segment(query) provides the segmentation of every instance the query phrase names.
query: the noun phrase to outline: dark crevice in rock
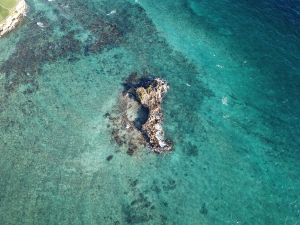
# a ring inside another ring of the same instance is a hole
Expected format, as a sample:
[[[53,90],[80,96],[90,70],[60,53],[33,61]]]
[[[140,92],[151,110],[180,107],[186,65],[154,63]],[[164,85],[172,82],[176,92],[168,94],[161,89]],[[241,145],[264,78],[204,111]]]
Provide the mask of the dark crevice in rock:
[[[147,121],[149,117],[149,108],[142,106],[141,106],[139,110],[137,112],[137,116],[135,120],[134,119],[134,124],[137,129],[140,130],[142,129],[142,127]]]

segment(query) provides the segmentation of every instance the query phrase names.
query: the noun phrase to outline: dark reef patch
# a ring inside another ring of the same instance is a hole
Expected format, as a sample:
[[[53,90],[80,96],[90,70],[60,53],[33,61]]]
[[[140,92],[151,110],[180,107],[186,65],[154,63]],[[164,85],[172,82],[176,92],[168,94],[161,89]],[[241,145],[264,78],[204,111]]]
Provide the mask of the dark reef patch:
[[[113,155],[109,155],[106,159],[107,161],[111,161],[113,159]]]
[[[156,182],[153,182],[152,186],[151,187],[151,191],[156,192],[154,193],[159,194],[161,192],[161,188],[158,186]]]
[[[206,215],[208,214],[208,210],[205,203],[203,203],[201,207],[200,212],[201,214]]]
[[[143,193],[139,193],[137,196],[137,198],[131,201],[130,204],[126,205],[123,205],[122,210],[125,216],[125,220],[128,224],[132,224],[141,223],[147,222],[153,219],[153,217],[151,213],[152,212],[148,210],[147,211],[148,207],[151,211],[152,205],[151,203],[148,199]]]
[[[199,151],[197,146],[189,142],[187,142],[184,146],[184,150],[183,148],[184,153],[188,156],[192,156],[194,157],[198,156],[198,151]]]
[[[92,53],[97,53],[106,48],[111,48],[116,46],[121,40],[122,32],[118,30],[118,25],[113,22],[109,21],[107,17],[102,12],[88,8],[87,3],[82,1],[66,1],[63,3],[53,2],[48,6],[57,18],[57,21],[49,18],[43,13],[32,7],[29,16],[30,18],[26,20],[25,29],[21,30],[24,32],[17,44],[16,49],[7,60],[2,63],[0,67],[0,72],[5,74],[6,78],[5,88],[7,92],[12,92],[21,84],[31,84],[32,87],[24,93],[32,93],[38,89],[36,78],[40,75],[43,64],[54,62],[60,59],[65,59],[71,62],[76,61],[82,55],[86,55]],[[85,33],[89,33],[88,37],[84,40],[81,40],[77,37]],[[42,21],[45,27],[43,28],[36,25],[37,21]],[[62,30],[64,34],[60,35]]]
[[[164,181],[162,182],[163,186],[163,190],[167,192],[176,189],[176,181],[170,178],[166,181]]]

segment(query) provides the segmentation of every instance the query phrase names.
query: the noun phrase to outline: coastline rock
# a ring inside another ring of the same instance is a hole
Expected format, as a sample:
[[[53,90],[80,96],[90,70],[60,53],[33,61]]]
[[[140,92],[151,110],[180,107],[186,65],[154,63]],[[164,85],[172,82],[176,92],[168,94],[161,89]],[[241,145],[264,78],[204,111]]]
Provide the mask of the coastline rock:
[[[27,6],[25,0],[20,0],[16,6],[16,7],[13,13],[7,17],[4,21],[0,23],[0,37],[1,37],[14,29],[21,21],[24,16],[26,16],[27,8]]]

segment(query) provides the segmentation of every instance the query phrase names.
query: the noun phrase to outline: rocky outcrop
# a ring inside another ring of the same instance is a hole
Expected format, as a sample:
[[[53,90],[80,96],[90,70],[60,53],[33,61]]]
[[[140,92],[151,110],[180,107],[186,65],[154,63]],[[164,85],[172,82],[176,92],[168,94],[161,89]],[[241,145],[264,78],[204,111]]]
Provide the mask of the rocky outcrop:
[[[111,112],[105,114],[105,116],[111,122],[108,126],[111,130],[112,138],[118,145],[127,148],[127,153],[131,155],[147,146],[156,153],[163,153],[171,150],[172,146],[171,142],[164,139],[163,120],[162,103],[164,95],[166,94],[169,88],[167,82],[159,78],[151,78],[147,77],[139,78],[137,74],[133,72],[123,84],[124,86],[124,92],[119,96],[117,104]]]
[[[27,6],[25,0],[19,0],[19,1],[14,11],[10,13],[10,15],[2,22],[0,22],[0,37],[6,34],[14,29],[21,21],[26,14],[27,8]]]
[[[138,100],[142,105],[148,109],[149,113],[148,119],[142,126],[142,132],[144,133],[146,140],[154,151],[159,153],[165,151],[171,151],[171,145],[170,141],[166,141],[164,137],[164,131],[162,127],[163,119],[163,115],[161,106],[164,95],[167,93],[169,86],[168,88],[167,82],[159,78],[156,78],[144,84],[140,87],[136,88],[136,95]]]

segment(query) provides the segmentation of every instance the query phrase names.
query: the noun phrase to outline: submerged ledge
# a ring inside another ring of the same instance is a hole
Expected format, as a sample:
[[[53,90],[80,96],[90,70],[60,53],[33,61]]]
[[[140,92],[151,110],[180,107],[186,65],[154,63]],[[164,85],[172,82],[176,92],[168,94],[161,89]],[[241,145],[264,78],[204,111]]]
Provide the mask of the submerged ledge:
[[[3,20],[5,21],[0,22],[0,37],[1,37],[6,34],[13,30],[21,21],[26,14],[27,10],[27,5],[25,1],[26,0],[19,0],[19,1],[15,8],[13,12],[12,11],[8,17]]]

